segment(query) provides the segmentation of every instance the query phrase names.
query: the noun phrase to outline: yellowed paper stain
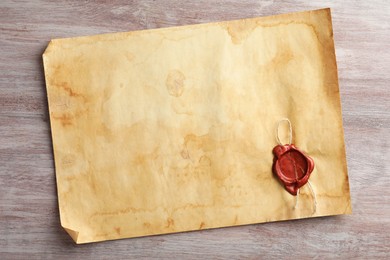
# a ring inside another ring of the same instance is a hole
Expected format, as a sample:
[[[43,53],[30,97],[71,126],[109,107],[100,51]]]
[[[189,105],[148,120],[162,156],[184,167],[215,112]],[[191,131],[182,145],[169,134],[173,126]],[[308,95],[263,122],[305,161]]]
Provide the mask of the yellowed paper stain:
[[[281,220],[350,213],[351,211],[336,66],[330,12],[329,8],[313,11],[216,23],[64,39],[52,40],[43,56],[51,122],[61,224],[77,244],[81,243]],[[290,195],[272,174],[273,148],[277,144],[275,133],[276,122],[285,117],[289,118],[293,126],[293,142],[315,160],[315,168],[310,179],[317,198],[317,209],[313,215],[313,196],[305,185],[301,190],[299,207],[294,209],[295,197]]]

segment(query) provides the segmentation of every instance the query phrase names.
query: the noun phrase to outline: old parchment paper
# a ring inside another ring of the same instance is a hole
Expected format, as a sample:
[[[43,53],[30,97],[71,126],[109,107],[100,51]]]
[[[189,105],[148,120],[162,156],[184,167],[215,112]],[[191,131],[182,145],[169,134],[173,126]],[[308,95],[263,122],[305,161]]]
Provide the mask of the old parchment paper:
[[[84,37],[52,40],[43,55],[54,150],[60,214],[62,225],[76,243],[80,243],[263,222],[347,213],[351,211],[337,74],[330,13],[329,8],[314,11],[224,22]],[[315,160],[315,168],[310,179],[317,198],[317,211],[313,214],[313,198],[307,185],[302,188],[299,207],[293,210],[295,198],[289,194],[272,174],[273,148],[277,143],[275,133],[276,122],[284,117],[290,118],[293,128],[293,142]]]

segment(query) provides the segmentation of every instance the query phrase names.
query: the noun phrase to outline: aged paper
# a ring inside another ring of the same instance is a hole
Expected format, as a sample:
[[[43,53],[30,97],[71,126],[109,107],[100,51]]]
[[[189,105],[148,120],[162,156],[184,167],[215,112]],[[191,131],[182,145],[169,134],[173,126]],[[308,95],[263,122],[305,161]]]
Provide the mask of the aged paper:
[[[43,56],[51,122],[61,223],[76,243],[81,243],[281,220],[350,213],[351,209],[338,84],[330,10],[321,10],[207,24],[64,39],[56,39],[51,41]],[[285,117],[289,118],[293,126],[293,142],[313,158],[315,167],[310,179],[317,198],[317,209],[313,215],[313,196],[305,185],[301,190],[299,207],[294,209],[295,197],[288,193],[272,174],[273,148],[277,144],[275,133],[276,122]]]

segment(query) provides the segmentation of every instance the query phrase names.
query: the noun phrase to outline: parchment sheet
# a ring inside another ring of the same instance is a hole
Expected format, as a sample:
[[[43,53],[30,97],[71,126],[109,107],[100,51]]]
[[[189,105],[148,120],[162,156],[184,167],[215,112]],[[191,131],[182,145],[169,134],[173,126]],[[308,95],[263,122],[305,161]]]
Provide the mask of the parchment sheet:
[[[43,56],[52,132],[61,223],[76,243],[80,243],[282,220],[350,213],[351,209],[339,94],[330,9],[312,11],[224,22],[73,38],[52,40]],[[314,159],[315,167],[310,179],[317,198],[317,210],[313,215],[313,198],[308,187],[302,187],[298,209],[293,209],[295,198],[286,191],[272,173],[273,148],[276,144],[275,125],[284,116],[291,120],[293,128],[293,143]]]

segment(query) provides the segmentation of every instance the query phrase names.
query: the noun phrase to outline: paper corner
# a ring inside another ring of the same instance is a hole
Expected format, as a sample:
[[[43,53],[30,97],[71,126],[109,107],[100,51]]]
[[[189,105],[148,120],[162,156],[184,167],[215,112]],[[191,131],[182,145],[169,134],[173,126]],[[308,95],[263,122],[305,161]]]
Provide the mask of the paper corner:
[[[61,224],[61,225],[65,231],[66,231],[76,244],[80,244],[79,238],[80,232]]]
[[[53,38],[52,40],[50,40],[48,44],[47,45],[47,46],[42,54],[42,58],[45,59],[46,56],[51,52],[54,47],[55,41]]]

